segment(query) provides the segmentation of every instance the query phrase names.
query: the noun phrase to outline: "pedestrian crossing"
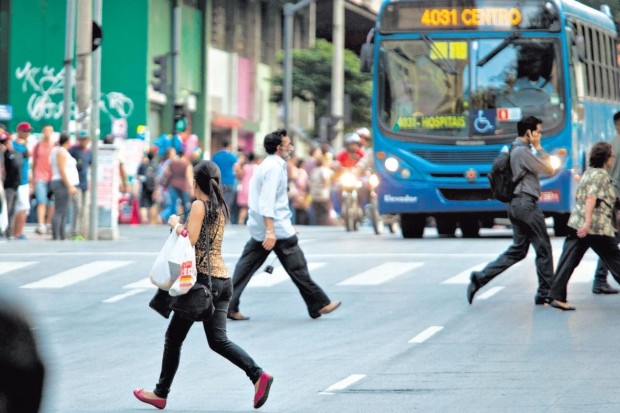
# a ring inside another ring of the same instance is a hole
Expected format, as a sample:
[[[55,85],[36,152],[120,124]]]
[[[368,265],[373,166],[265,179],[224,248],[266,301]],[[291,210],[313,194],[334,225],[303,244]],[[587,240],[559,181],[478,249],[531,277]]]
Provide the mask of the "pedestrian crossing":
[[[0,277],[5,279],[13,276],[17,279],[24,277],[29,281],[17,286],[27,290],[60,290],[68,287],[82,285],[96,279],[109,290],[118,292],[104,299],[104,303],[115,303],[155,289],[148,277],[143,275],[148,271],[144,261],[120,260],[100,260],[81,263],[70,268],[63,268],[57,272],[52,267],[41,269],[44,264],[40,259],[36,261],[14,261],[0,262]],[[441,260],[435,257],[426,261],[417,256],[415,261],[392,260],[365,267],[361,264],[371,261],[352,263],[350,272],[340,270],[334,274],[334,263],[330,263],[328,259],[307,262],[310,272],[321,286],[351,287],[362,288],[383,285],[399,285],[421,276],[426,280],[430,277],[441,285],[465,285],[469,283],[470,272],[482,269],[487,262],[480,262],[473,265],[471,259],[455,272],[446,274],[445,270],[437,271],[443,267]],[[277,261],[272,275],[263,271],[264,267],[256,273],[248,284],[248,288],[272,288],[291,281],[283,268]],[[591,283],[596,265],[596,256],[584,259],[571,278],[571,283]],[[513,277],[517,274],[534,275],[535,268],[532,260],[524,260],[510,268]],[[482,292],[476,298],[481,300],[490,298],[500,292],[505,286],[494,285]],[[236,261],[225,261],[232,275]],[[31,280],[36,272],[42,273],[40,279]],[[85,255],[78,258],[87,261],[89,257]],[[455,268],[454,263],[450,263],[446,268]],[[119,285],[111,285],[111,280]],[[329,282],[324,282],[329,275]],[[119,278],[125,281],[118,283]]]

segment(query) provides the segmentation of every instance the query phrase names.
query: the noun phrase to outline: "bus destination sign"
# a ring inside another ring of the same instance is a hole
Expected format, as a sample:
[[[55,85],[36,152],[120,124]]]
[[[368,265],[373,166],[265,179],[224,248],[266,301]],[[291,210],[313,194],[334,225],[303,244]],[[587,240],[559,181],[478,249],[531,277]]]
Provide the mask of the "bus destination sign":
[[[419,0],[387,3],[381,17],[379,30],[383,33],[404,33],[420,30],[428,31],[445,30],[492,30],[501,31],[524,30],[544,30],[557,31],[560,27],[557,9],[552,2],[545,2],[538,0],[523,0],[515,4],[511,1],[503,0],[488,0],[484,1],[474,0],[466,2],[451,0]]]
[[[428,8],[424,9],[420,18],[420,25],[427,27],[468,27],[475,26],[518,27],[522,20],[522,15],[519,9],[515,8]]]

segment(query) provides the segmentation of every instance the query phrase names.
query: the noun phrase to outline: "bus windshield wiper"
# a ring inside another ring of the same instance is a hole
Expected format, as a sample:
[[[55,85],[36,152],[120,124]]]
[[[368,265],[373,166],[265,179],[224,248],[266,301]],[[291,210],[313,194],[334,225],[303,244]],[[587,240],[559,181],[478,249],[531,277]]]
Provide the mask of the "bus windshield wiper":
[[[439,60],[439,67],[449,74],[457,74],[457,70],[455,69],[441,52],[439,48],[438,48],[433,40],[426,34],[422,35],[422,39],[427,46],[431,50],[435,53]]]
[[[488,53],[485,57],[481,59],[477,62],[477,66],[481,67],[485,65],[498,54],[514,41],[522,36],[518,33],[513,33],[509,36],[501,43]]]

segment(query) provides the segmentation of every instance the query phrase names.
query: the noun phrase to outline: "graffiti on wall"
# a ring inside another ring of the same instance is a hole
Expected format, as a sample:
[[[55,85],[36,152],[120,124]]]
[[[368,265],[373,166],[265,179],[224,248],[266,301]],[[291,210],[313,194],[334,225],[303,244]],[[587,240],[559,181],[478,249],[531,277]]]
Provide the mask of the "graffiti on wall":
[[[31,119],[36,121],[62,118],[64,109],[64,68],[56,72],[56,68],[47,66],[37,68],[27,61],[24,66],[16,69],[16,78],[22,81],[21,88],[24,94],[31,93],[27,105],[27,111]],[[134,103],[129,97],[119,92],[110,92],[101,96],[99,104],[100,111],[108,116],[110,120],[129,117],[133,111]],[[72,102],[70,107],[71,119],[78,119],[79,115],[76,103]],[[71,71],[72,84],[75,84],[75,70]]]

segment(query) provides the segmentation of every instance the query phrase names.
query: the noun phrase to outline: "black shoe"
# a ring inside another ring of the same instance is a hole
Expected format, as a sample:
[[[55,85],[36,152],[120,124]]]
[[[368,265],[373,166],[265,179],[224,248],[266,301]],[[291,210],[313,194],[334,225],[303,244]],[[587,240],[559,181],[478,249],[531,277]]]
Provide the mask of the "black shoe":
[[[620,290],[612,288],[607,282],[595,282],[593,286],[592,291],[594,294],[619,294]]]
[[[472,272],[470,276],[470,282],[467,288],[467,298],[468,302],[471,306],[475,293],[480,289],[482,285],[480,283],[477,277],[477,272]]]
[[[539,305],[550,304],[548,303],[552,300],[549,297],[536,294],[535,299],[535,305]]]

